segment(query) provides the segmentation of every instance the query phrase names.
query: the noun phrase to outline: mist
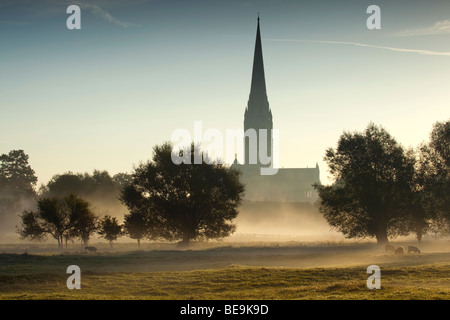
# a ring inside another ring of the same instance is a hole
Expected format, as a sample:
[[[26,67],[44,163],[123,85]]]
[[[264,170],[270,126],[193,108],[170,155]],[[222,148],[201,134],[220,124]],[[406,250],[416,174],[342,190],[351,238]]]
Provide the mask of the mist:
[[[16,226],[19,226],[20,222],[20,214],[25,211],[36,210],[36,202],[34,198],[19,197],[16,195],[9,192],[4,191],[1,195],[0,204],[0,241],[5,242],[15,242],[19,240],[19,236],[16,232]]]
[[[239,238],[269,241],[338,241],[344,239],[343,235],[337,232],[332,230],[314,204],[303,202],[250,201],[244,200],[240,208],[238,217],[234,220],[237,226],[236,232],[230,238],[235,240]]]

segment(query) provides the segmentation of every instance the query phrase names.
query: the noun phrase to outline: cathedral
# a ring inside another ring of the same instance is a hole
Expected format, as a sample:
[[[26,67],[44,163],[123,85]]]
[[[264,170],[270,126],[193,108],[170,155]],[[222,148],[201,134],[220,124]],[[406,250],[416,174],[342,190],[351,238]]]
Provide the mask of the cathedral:
[[[317,163],[315,168],[279,168],[275,175],[261,175],[260,168],[264,166],[258,158],[256,163],[251,164],[250,157],[250,142],[248,137],[244,137],[244,163],[240,164],[236,159],[232,166],[242,172],[242,180],[246,187],[246,191],[245,200],[252,201],[289,202],[302,202],[313,203],[317,198],[317,194],[312,185],[320,182],[320,172]],[[272,155],[272,135],[273,123],[272,112],[269,105],[266,88],[259,17],[258,16],[256,38],[251,85],[249,100],[244,115],[244,130],[246,133],[248,129],[254,129],[256,133],[256,146],[259,155],[260,137],[260,130],[266,130],[267,156]]]

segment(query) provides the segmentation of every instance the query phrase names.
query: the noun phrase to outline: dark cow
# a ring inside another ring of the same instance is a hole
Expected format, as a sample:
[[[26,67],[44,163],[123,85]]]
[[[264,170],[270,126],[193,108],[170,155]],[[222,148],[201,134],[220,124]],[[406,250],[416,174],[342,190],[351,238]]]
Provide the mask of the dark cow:
[[[407,251],[408,249],[408,253],[415,253],[419,254],[422,252],[419,250],[420,249],[414,246],[408,246]]]
[[[395,254],[404,254],[404,248],[403,247],[399,247],[395,250]]]
[[[85,247],[85,251],[86,250],[90,252],[97,252],[97,248],[93,246],[89,246]]]

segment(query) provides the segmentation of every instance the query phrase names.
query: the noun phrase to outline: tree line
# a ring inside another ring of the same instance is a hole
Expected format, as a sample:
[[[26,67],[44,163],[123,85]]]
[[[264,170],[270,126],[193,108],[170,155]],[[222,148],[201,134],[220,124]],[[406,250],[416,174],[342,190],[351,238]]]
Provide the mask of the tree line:
[[[112,176],[105,171],[81,174],[68,173],[56,175],[44,186],[35,191],[37,179],[28,162],[28,157],[23,150],[14,150],[0,157],[0,221],[9,212],[16,212],[25,199],[33,199],[34,208],[23,210],[16,232],[23,238],[38,240],[51,236],[62,246],[70,240],[79,239],[86,244],[94,233],[106,239],[111,243],[121,236],[127,236],[136,240],[139,246],[142,239],[176,241],[181,245],[188,245],[190,240],[226,237],[235,231],[236,226],[233,222],[244,194],[244,186],[240,181],[240,171],[205,160],[200,164],[183,164],[177,165],[172,162],[172,144],[166,143],[154,147],[152,160],[137,166],[131,174],[122,173]],[[380,243],[387,243],[392,237],[414,234],[419,241],[427,234],[450,235],[450,121],[434,123],[428,142],[415,149],[402,147],[383,127],[370,123],[363,132],[345,132],[340,136],[336,148],[327,148],[324,159],[328,165],[332,180],[330,185],[314,185],[319,195],[318,206],[321,213],[330,225],[348,238],[374,238]],[[186,151],[194,160],[194,155],[200,151],[197,146],[192,145]],[[123,224],[119,223],[118,217],[123,217]]]
[[[140,243],[143,238],[154,240],[180,241],[179,246],[187,246],[192,239],[222,238],[230,235],[236,228],[232,221],[238,214],[238,207],[243,197],[244,187],[240,182],[238,171],[203,159],[202,164],[190,165],[175,165],[172,160],[172,144],[167,143],[154,147],[153,159],[136,167],[132,175],[122,173],[111,177],[107,171],[95,171],[91,174],[81,174],[67,173],[55,176],[35,194],[33,187],[37,178],[23,184],[30,190],[29,195],[35,197],[36,205],[33,210],[24,210],[20,215],[20,222],[15,231],[24,239],[40,241],[50,237],[56,239],[59,247],[67,246],[69,240],[80,239],[85,245],[95,233],[112,243],[120,236],[128,236]],[[99,219],[98,213],[102,205],[118,202],[128,210],[124,215],[124,221],[121,225],[117,218],[108,214]],[[191,145],[188,149],[180,152],[186,152],[193,158],[200,151],[198,146]],[[28,163],[24,161],[22,171],[35,176]],[[12,164],[15,155],[19,154],[27,160],[23,150],[10,152]]]
[[[89,202],[72,193],[62,197],[43,197],[37,200],[37,210],[33,211],[25,211],[20,215],[21,225],[16,229],[22,238],[41,241],[49,235],[58,241],[58,247],[62,248],[64,244],[67,248],[67,241],[79,238],[83,243],[87,245],[91,236],[96,232],[102,237],[109,241],[112,247],[112,242],[118,238],[122,233],[122,227],[118,222],[116,218],[107,215],[100,219],[92,212]]]

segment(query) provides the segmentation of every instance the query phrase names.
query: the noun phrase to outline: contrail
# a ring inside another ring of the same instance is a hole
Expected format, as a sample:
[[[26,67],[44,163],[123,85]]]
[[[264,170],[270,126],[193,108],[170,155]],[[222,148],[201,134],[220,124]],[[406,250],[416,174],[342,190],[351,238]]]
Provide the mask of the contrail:
[[[399,52],[413,53],[425,55],[446,56],[450,56],[450,52],[442,52],[429,50],[417,49],[411,49],[391,47],[374,45],[356,42],[338,41],[311,40],[307,40],[285,39],[265,39],[269,41],[280,42],[299,42],[316,43],[331,44],[350,45],[354,46],[372,48],[392,51]]]
[[[121,27],[126,28],[136,26],[138,26],[135,24],[121,21],[117,19],[110,14],[105,10],[96,5],[86,3],[78,2],[73,2],[78,5],[83,9],[84,8],[90,9],[91,13],[93,14],[100,17],[105,20]]]

